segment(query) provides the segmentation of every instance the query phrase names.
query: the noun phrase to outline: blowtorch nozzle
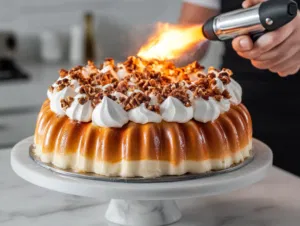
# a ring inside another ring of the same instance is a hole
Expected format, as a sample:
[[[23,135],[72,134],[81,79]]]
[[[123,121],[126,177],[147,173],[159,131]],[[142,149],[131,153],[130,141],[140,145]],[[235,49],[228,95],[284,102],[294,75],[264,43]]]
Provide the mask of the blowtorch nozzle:
[[[203,27],[202,31],[205,37],[210,40],[223,40],[232,39],[238,36],[243,35],[249,34],[255,42],[258,38],[262,35],[267,32],[275,30],[279,28],[293,20],[296,16],[298,12],[298,6],[296,2],[292,0],[285,1],[279,0],[273,0],[271,1],[267,1],[250,8],[236,10],[213,17],[206,22]]]

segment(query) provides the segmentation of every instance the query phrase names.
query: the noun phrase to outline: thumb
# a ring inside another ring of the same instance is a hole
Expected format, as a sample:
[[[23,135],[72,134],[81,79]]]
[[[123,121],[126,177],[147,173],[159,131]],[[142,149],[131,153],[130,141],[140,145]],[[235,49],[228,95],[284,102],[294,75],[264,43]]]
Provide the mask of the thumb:
[[[252,49],[254,45],[253,42],[249,36],[245,35],[237,37],[232,41],[232,46],[235,51],[238,52],[243,52],[248,51]]]

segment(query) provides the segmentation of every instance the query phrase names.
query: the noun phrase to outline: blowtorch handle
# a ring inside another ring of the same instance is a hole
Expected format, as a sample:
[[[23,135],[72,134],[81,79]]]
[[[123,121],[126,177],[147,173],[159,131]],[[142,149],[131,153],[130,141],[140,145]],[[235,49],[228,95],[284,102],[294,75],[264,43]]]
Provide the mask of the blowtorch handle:
[[[276,30],[281,27],[293,20],[296,16],[298,12],[298,6],[296,2],[292,0],[285,1],[281,0],[273,0],[271,1],[267,1],[262,3],[259,8],[259,15],[262,26],[267,30],[265,31],[272,31]]]
[[[250,35],[253,41],[254,42],[258,40],[261,36],[268,32],[276,30],[292,21],[296,16],[298,11],[298,6],[296,2],[291,0],[289,1],[274,0],[272,1],[263,2],[259,8],[259,15],[261,23],[265,29],[265,31],[256,33]]]

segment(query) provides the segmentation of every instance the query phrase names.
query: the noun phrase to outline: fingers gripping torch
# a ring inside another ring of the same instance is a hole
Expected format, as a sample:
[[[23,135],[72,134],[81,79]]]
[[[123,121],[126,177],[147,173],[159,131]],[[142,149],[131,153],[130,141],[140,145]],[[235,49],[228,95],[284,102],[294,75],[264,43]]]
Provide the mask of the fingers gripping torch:
[[[293,20],[296,16],[298,11],[298,6],[296,2],[291,0],[271,0],[259,4],[251,8],[241,9],[222,14],[211,18],[203,25],[202,30],[204,36],[209,40],[222,40],[220,41],[231,39],[241,35],[250,35],[253,41],[256,41],[259,37],[268,32],[276,30],[281,27]]]

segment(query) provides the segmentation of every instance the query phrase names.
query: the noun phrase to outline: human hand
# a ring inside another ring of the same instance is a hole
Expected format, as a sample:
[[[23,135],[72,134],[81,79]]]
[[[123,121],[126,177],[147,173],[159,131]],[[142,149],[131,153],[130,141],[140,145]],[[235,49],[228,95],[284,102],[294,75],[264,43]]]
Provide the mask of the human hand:
[[[265,34],[261,37],[254,43],[252,41],[250,37],[246,35],[237,37],[233,40],[232,45],[236,52],[242,57],[250,60],[253,66],[259,69],[267,69],[273,72],[278,74],[283,77],[294,74],[298,72],[300,68],[300,15],[298,11],[298,14],[294,20],[282,27],[275,31],[270,32]],[[258,3],[263,2],[263,0],[247,0],[243,2],[243,7],[249,7]]]

